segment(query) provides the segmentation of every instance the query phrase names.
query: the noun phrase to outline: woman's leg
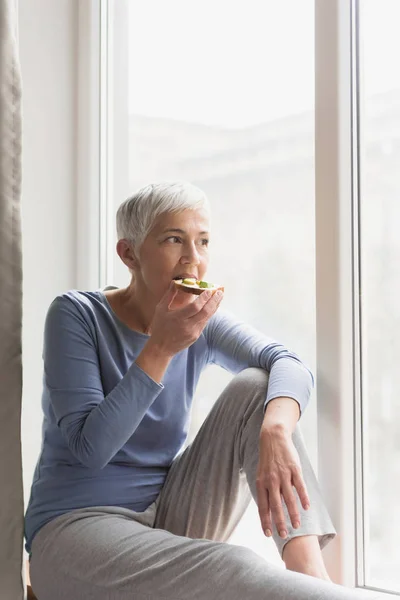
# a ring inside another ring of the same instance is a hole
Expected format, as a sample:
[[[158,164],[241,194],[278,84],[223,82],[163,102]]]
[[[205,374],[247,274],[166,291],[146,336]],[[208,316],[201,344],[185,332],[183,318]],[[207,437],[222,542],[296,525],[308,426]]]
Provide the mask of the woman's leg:
[[[258,461],[259,434],[264,414],[263,408],[268,382],[268,374],[261,369],[251,368],[243,371],[231,380],[215,404],[193,442],[173,464],[157,503],[156,527],[164,528],[178,535],[224,541],[229,538],[247,507],[250,500],[250,492],[256,501],[256,473]],[[284,510],[286,517],[288,536],[285,540],[281,538],[273,525],[273,536],[281,556],[285,545],[295,537],[311,535],[318,536],[321,549],[334,537],[336,533],[321,496],[318,484],[309,459],[298,425],[292,437],[300,457],[304,478],[312,506],[307,512],[302,508],[296,492],[301,519],[300,529],[293,530],[285,505]]]
[[[34,538],[32,547],[31,574],[32,587],[39,600],[261,600],[361,600],[362,595],[348,589],[271,565],[250,550],[229,544],[205,540],[195,540],[175,535],[165,530],[152,528],[154,504],[144,513],[139,514],[125,509],[98,507],[77,510],[57,518],[43,527]]]
[[[244,471],[250,481],[256,460],[259,421],[262,417],[262,399],[267,384],[263,372],[250,370],[236,377],[218,401],[197,440],[174,464],[162,493],[157,501],[142,514],[119,508],[96,507],[78,510],[56,518],[41,529],[33,540],[31,566],[32,587],[40,600],[160,600],[326,600],[354,600],[364,597],[361,593],[269,564],[251,550],[208,539],[190,539],[194,537],[226,538],[249,500]],[[309,475],[306,479],[315,514],[311,521],[303,521],[303,530],[319,534],[322,544],[333,532],[320,519],[327,519],[319,504],[323,505]]]

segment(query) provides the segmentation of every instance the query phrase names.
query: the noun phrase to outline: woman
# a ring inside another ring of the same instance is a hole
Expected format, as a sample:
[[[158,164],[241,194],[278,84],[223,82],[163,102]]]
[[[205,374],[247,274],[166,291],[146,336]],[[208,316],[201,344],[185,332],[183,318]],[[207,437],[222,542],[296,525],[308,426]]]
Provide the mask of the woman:
[[[35,474],[25,523],[32,585],[39,600],[157,598],[165,600],[224,598],[231,600],[355,598],[355,592],[330,583],[320,550],[336,534],[325,508],[296,423],[307,404],[313,379],[310,373],[293,353],[219,310],[224,293],[205,290],[199,297],[178,290],[173,280],[185,277],[205,278],[208,263],[209,211],[204,192],[187,183],[169,183],[146,186],[120,206],[117,216],[118,254],[132,275],[128,288],[91,292],[70,291],[54,300],[47,315],[44,343],[43,444]],[[237,374],[219,397],[192,445],[181,452],[186,437],[192,399],[201,370],[212,362]],[[251,493],[258,504],[261,525],[266,535],[272,534],[288,570],[274,567],[249,550],[224,543],[231,534],[249,503]]]

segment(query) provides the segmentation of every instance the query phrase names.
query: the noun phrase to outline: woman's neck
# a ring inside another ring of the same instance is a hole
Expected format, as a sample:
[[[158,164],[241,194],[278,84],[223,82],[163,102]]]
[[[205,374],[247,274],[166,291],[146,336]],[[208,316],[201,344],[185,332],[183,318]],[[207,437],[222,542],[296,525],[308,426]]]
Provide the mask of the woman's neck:
[[[109,302],[113,310],[121,321],[122,321],[130,328],[136,331],[150,335],[151,333],[151,324],[157,302],[145,289],[141,289],[132,281],[128,287],[116,290],[111,290],[106,293]]]

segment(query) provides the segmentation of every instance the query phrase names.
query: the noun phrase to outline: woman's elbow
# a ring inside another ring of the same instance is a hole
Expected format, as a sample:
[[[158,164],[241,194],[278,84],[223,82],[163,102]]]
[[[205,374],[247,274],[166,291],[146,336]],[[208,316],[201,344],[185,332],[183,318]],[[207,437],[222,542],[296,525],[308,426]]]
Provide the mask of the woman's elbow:
[[[95,453],[88,454],[84,453],[80,453],[77,457],[83,466],[92,470],[100,470],[107,466],[109,462],[109,457],[104,457],[99,454],[93,454]]]
[[[69,440],[69,446],[70,450],[77,460],[85,467],[95,470],[101,470],[110,462],[110,456],[102,448],[98,448],[88,443],[84,436],[81,435],[76,438]]]

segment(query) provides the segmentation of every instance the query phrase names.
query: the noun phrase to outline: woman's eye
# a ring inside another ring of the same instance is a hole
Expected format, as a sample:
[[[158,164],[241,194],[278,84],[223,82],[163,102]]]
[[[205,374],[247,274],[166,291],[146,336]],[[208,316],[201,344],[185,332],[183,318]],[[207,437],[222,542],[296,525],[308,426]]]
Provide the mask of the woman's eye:
[[[180,243],[180,241],[181,241],[179,237],[175,236],[172,236],[168,238],[167,237],[166,241],[172,243]]]
[[[204,246],[208,246],[209,244],[209,239],[205,239],[207,238],[201,240],[201,244]]]

